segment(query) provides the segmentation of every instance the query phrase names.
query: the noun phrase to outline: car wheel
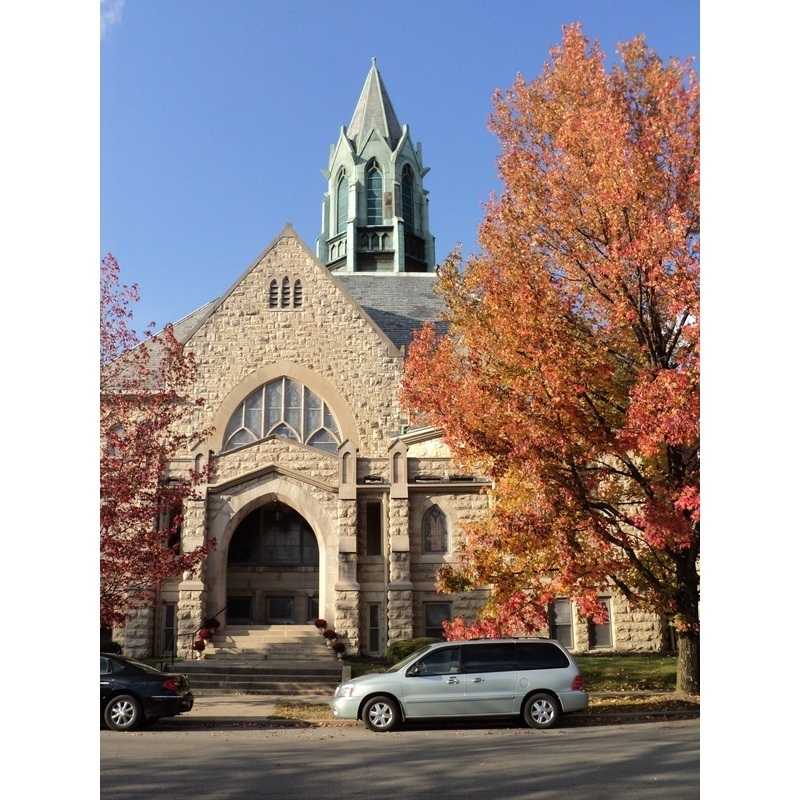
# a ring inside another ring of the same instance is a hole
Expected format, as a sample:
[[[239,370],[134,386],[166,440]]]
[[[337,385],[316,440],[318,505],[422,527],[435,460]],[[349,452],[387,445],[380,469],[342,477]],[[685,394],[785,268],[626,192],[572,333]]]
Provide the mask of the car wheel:
[[[400,719],[399,709],[396,702],[391,698],[387,696],[377,696],[369,700],[364,707],[363,712],[363,720],[367,728],[376,732],[386,732],[395,729],[399,723]]]
[[[140,723],[142,716],[141,708],[137,699],[129,695],[118,695],[110,700],[106,706],[104,717],[106,723],[110,729],[118,731],[126,731],[134,729]]]
[[[545,693],[537,693],[528,698],[523,707],[523,718],[526,724],[531,728],[546,729],[554,727],[557,723],[561,714],[559,703],[552,695]]]

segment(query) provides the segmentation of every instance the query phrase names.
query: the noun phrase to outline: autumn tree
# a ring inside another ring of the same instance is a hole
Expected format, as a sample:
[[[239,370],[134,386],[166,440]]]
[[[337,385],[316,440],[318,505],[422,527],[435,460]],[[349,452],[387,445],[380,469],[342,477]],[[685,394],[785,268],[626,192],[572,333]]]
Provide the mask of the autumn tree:
[[[141,341],[131,327],[132,307],[139,298],[137,286],[120,284],[118,263],[110,254],[101,263],[100,363],[101,371],[100,424],[101,428],[100,481],[100,624],[107,626],[124,621],[127,613],[148,601],[153,591],[164,578],[195,570],[208,551],[204,546],[182,553],[180,540],[184,503],[196,497],[196,487],[203,478],[203,471],[190,468],[176,473],[170,470],[170,459],[189,448],[194,443],[185,424],[198,404],[188,393],[194,373],[194,361],[177,340],[170,325],[155,335],[150,329]]]
[[[678,635],[678,690],[699,691],[699,96],[696,77],[689,64],[662,61],[640,36],[619,47],[619,63],[608,70],[598,43],[589,43],[579,25],[571,25],[538,78],[529,83],[519,76],[510,90],[496,93],[490,126],[499,138],[502,193],[489,201],[479,236],[481,253],[463,263],[456,252],[443,265],[437,287],[446,302],[447,333],[439,337],[431,327],[422,330],[410,348],[403,390],[404,403],[415,415],[443,428],[456,457],[494,479],[492,511],[485,521],[467,526],[458,565],[440,572],[440,587],[451,592],[491,584],[492,596],[477,629],[456,621],[451,636],[545,628],[547,606],[555,596],[572,596],[584,617],[605,621],[597,595],[612,586],[635,606],[668,615]]]

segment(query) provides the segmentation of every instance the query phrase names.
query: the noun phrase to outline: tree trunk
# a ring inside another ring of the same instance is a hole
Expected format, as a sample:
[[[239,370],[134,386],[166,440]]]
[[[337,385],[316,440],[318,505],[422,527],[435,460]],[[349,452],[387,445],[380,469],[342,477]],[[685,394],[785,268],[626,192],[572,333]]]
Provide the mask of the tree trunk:
[[[678,632],[677,641],[677,669],[676,690],[683,693],[700,694],[700,637],[697,631]]]

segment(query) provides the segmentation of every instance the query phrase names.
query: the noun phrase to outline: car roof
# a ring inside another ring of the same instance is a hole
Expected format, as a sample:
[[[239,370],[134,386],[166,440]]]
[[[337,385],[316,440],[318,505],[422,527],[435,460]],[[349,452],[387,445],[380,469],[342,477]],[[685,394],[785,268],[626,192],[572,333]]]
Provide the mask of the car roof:
[[[506,638],[483,638],[463,640],[453,640],[434,643],[430,646],[433,648],[448,645],[455,645],[498,644],[542,643],[554,644],[561,648],[561,644],[556,640],[540,637],[510,637]]]

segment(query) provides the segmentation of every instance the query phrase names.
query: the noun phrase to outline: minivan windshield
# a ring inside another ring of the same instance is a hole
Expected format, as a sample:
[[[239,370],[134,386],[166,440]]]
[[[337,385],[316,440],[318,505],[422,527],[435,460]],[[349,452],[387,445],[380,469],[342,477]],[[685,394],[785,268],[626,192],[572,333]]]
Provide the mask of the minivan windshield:
[[[393,672],[398,671],[409,664],[412,661],[425,652],[426,652],[434,646],[429,644],[415,651],[388,669],[387,672]]]

